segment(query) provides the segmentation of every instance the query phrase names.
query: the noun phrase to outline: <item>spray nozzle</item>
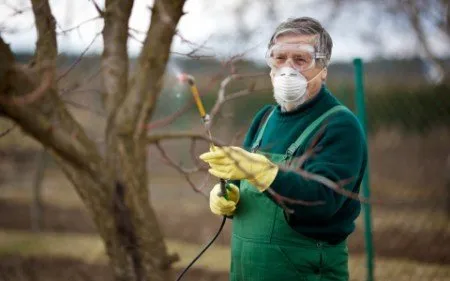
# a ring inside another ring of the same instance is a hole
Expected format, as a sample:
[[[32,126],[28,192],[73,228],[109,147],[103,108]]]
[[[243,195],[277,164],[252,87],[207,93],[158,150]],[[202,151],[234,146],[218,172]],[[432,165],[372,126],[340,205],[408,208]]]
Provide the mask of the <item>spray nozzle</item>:
[[[183,74],[179,74],[177,77],[180,82],[186,82],[191,86],[195,84],[195,80],[193,76],[185,73],[181,73]]]

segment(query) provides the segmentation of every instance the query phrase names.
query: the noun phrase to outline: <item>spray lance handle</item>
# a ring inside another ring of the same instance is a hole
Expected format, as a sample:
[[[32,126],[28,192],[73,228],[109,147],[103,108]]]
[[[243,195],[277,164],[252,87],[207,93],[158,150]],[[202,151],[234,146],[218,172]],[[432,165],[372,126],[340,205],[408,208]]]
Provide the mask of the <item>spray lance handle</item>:
[[[228,200],[228,195],[227,191],[229,188],[229,186],[226,180],[224,179],[220,179],[220,190],[218,194],[216,194],[220,197],[223,197]],[[209,129],[208,129],[210,124],[209,124],[211,120],[209,115],[206,113],[202,116],[202,120],[205,126],[208,130],[209,137],[211,141],[211,146],[210,144],[211,150],[214,150],[215,148],[212,138],[212,136]]]
[[[227,194],[228,185],[225,179],[220,179],[220,190],[218,194],[218,196],[223,197],[227,200],[228,200],[228,192]]]
[[[221,178],[219,179],[220,185],[220,190],[217,195],[220,197],[224,197],[227,201],[228,199],[228,195],[227,191],[229,188],[229,186],[226,180]],[[215,147],[213,143],[211,143],[210,147],[212,151],[213,149],[214,151]]]
[[[187,81],[189,85],[200,115],[205,125],[205,129],[206,129],[209,135],[210,140],[211,140],[210,144],[210,148],[214,150],[214,144],[211,133],[209,128],[210,116],[206,113],[197,88],[196,86],[194,77],[190,75],[186,74],[182,74],[177,77],[181,81]],[[192,261],[182,272],[177,279],[177,281],[181,280],[181,279],[187,271],[200,257],[212,244],[220,234],[226,221],[227,216],[224,215],[219,229],[215,236],[212,239],[205,247]],[[229,186],[225,179],[220,179],[220,190],[218,196],[224,197],[228,201],[228,196],[227,189]]]
[[[209,128],[209,124],[211,120],[209,115],[207,114],[202,101],[197,87],[193,76],[184,73],[179,76],[180,81],[186,81],[190,87],[192,94],[198,110],[201,118],[208,133],[210,138],[211,142],[210,146],[213,151],[215,149],[213,142],[211,133]],[[225,179],[220,179],[220,191],[218,196],[223,197],[228,200],[228,196],[227,191],[228,185]]]

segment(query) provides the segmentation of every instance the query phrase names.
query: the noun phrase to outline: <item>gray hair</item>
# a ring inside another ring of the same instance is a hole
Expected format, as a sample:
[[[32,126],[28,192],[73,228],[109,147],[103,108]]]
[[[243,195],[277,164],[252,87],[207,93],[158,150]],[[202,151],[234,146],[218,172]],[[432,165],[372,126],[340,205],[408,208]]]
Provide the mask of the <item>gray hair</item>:
[[[327,31],[323,27],[320,22],[312,18],[308,17],[301,17],[299,18],[290,18],[280,24],[275,30],[269,42],[268,46],[269,50],[271,46],[275,44],[275,40],[282,34],[290,33],[302,35],[316,35],[315,51],[322,54],[326,57],[324,58],[317,59],[321,67],[327,67],[331,57],[333,44],[331,37]]]

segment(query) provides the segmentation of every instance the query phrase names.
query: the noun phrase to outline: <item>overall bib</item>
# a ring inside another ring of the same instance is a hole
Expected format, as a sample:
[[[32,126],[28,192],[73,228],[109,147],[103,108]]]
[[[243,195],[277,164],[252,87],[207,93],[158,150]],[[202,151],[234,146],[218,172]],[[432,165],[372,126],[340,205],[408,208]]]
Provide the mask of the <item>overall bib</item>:
[[[333,280],[340,281],[348,280],[348,251],[346,241],[333,245],[304,236],[292,229],[286,221],[283,209],[245,180],[241,180],[240,187],[240,200],[233,218],[233,226],[231,246],[231,264],[230,281],[281,281],[298,280],[311,281],[316,280],[329,281]],[[326,112],[305,129],[298,139],[289,147],[285,154],[274,154],[264,153],[272,162],[280,164],[289,163],[297,149],[301,146],[312,132],[319,127],[323,120],[331,114],[338,111],[347,109],[342,106],[335,106]],[[266,121],[260,131],[252,147],[252,152],[257,152],[267,123]]]

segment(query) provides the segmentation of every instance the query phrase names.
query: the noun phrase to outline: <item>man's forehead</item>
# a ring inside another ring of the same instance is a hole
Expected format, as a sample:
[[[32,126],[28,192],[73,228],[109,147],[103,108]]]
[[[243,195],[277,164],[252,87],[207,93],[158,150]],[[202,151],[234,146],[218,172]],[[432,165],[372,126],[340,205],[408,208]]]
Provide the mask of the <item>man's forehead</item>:
[[[285,43],[294,44],[299,43],[315,45],[317,36],[315,35],[306,35],[287,33],[289,34],[282,34],[276,37],[274,41],[274,43]]]

